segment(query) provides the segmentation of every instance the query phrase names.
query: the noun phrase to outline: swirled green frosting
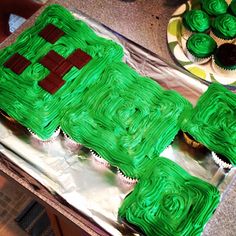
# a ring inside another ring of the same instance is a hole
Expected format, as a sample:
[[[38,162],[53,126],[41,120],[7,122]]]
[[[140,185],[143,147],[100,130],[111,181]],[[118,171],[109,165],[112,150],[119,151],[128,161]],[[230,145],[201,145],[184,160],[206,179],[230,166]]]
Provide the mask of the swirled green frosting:
[[[186,12],[183,17],[183,23],[185,27],[189,30],[193,32],[204,32],[209,29],[211,24],[209,16],[203,11],[201,10],[192,10]]]
[[[190,175],[183,169],[175,163],[168,159],[161,157],[155,160],[150,161],[150,165],[144,175],[136,185],[132,193],[127,196],[119,210],[119,217],[136,226],[142,230],[147,236],[161,235],[170,236],[179,236],[188,235],[197,236],[201,234],[204,226],[211,216],[219,203],[220,197],[219,190],[210,184]]]
[[[202,8],[204,10],[210,15],[214,15],[215,16],[226,13],[228,6],[228,5],[225,0],[201,0]]]
[[[189,133],[196,140],[205,145],[206,147],[215,152],[226,156],[234,166],[236,163],[236,98],[236,94],[228,90],[219,84],[212,84],[204,94],[200,98],[190,117],[184,121],[183,124],[182,130]]]
[[[19,36],[15,43],[8,47],[0,51],[0,108],[23,125],[29,128],[43,139],[49,138],[60,124],[60,121],[62,117],[61,110],[73,103],[79,103],[84,90],[96,81],[106,66],[114,61],[121,61],[123,54],[123,49],[113,41],[102,38],[96,35],[83,21],[75,19],[70,12],[61,6],[57,5],[51,5],[45,9],[43,13],[37,19],[34,26],[28,29]],[[52,95],[44,90],[38,85],[38,81],[42,80],[49,74],[49,70],[39,63],[39,60],[47,54],[52,49],[65,58],[78,48],[82,49],[93,58],[87,65],[80,70],[74,66],[63,78],[66,82],[56,93]],[[10,58],[16,52],[28,59],[32,63],[19,76],[3,65],[9,57]],[[38,35],[41,30],[50,23],[65,31],[65,35],[60,38],[56,43],[52,44],[46,41]]]
[[[233,0],[230,4],[228,8],[228,11],[231,15],[232,13],[235,17],[236,15],[236,1],[234,0]]]
[[[232,39],[236,37],[236,17],[226,13],[215,18],[212,23],[212,30],[214,34],[220,38],[225,39]]]
[[[202,33],[194,33],[196,34],[192,34],[187,41],[186,47],[191,54],[199,58],[206,58],[212,55],[216,48],[217,48],[217,44],[216,43],[212,37],[206,34]]]
[[[127,65],[123,63],[114,63],[107,67],[99,80],[93,86],[87,87],[80,104],[73,106],[70,110],[66,112],[65,117],[61,123],[61,127],[65,133],[78,142],[94,150],[111,164],[120,168],[124,174],[130,177],[137,178],[145,171],[145,163],[149,161],[159,154],[171,143],[178,131],[183,117],[188,114],[191,107],[190,103],[176,92],[163,90],[157,83],[150,79],[141,76]]]

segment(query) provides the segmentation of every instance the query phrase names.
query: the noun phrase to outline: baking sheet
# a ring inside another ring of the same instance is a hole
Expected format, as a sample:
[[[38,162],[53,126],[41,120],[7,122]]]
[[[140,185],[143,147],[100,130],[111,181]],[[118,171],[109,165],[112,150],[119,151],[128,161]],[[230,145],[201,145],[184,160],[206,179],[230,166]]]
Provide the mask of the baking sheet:
[[[118,209],[124,198],[132,189],[128,186],[122,185],[118,179],[115,168],[105,169],[96,164],[90,156],[89,150],[83,149],[78,152],[73,152],[64,147],[64,138],[61,134],[54,142],[48,143],[43,143],[36,140],[28,133],[26,129],[18,124],[9,122],[5,117],[0,116],[0,151],[15,163],[45,186],[52,192],[58,194],[74,207],[99,224],[108,232],[113,235],[137,235],[137,232],[131,232],[133,230],[117,221],[117,215]],[[195,104],[198,98],[208,87],[199,81],[177,70],[161,60],[157,55],[139,46],[103,25],[100,24],[76,9],[70,8],[74,16],[85,21],[100,35],[114,40],[123,45],[125,52],[124,61],[145,76],[149,76],[157,81],[164,87],[168,89],[175,89]],[[197,152],[186,145],[180,133],[174,141],[162,154],[162,155],[175,161],[190,173],[213,184],[218,187],[222,194],[222,199],[229,186],[230,182],[235,175],[235,167],[228,173],[216,166],[211,157],[211,153],[203,153]]]

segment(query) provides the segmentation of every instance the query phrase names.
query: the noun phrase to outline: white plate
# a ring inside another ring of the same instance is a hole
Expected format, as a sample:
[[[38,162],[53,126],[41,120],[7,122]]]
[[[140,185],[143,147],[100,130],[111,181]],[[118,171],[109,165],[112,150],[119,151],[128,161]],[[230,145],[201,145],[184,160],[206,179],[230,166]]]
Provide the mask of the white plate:
[[[181,33],[182,21],[182,16],[185,11],[191,10],[193,4],[198,4],[198,0],[195,1],[192,1],[192,3],[188,2],[180,6],[173,14],[168,24],[167,31],[167,39],[169,48],[173,55],[180,65],[203,81],[209,83],[213,82],[217,82],[227,87],[232,90],[236,90],[236,71],[235,75],[225,76],[227,75],[216,73],[212,66],[212,60],[205,64],[199,65],[190,61],[187,57],[185,53],[186,45],[186,39],[183,38]]]

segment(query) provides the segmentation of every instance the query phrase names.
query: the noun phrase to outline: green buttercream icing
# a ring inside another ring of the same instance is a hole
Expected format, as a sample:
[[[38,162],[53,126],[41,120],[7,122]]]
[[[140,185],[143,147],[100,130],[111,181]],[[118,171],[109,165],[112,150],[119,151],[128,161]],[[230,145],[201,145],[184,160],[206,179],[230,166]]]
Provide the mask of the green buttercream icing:
[[[204,10],[210,15],[214,15],[215,16],[226,13],[228,6],[228,5],[225,0],[201,0],[202,8]]]
[[[196,33],[192,35],[191,35],[187,41],[187,43],[186,45],[189,52],[193,55],[199,58],[206,58],[212,55],[215,50],[217,46],[217,45],[213,38],[212,39],[209,35],[202,33]]]
[[[234,0],[233,0],[229,6],[228,11],[229,9],[229,13],[234,14],[232,15],[236,16],[236,1]]]
[[[236,163],[236,98],[236,94],[230,91],[223,86],[219,84],[212,84],[204,94],[200,98],[190,117],[184,121],[183,124],[182,130],[189,133],[194,139],[203,144],[208,148],[213,151],[220,154],[225,155],[234,166]]]
[[[132,193],[127,196],[119,210],[119,217],[138,227],[148,236],[160,235],[171,236],[181,236],[186,235],[197,236],[201,234],[204,226],[212,215],[218,204],[220,199],[220,194],[216,187],[198,178],[192,176],[174,162],[168,159],[161,157],[150,162],[149,168],[147,168],[145,173],[135,187]]]
[[[189,30],[193,32],[203,32],[209,29],[211,24],[209,16],[203,11],[201,10],[192,10],[186,12],[183,17],[183,23],[185,27]]]
[[[225,39],[232,39],[236,37],[236,17],[226,13],[215,18],[212,23],[212,30],[214,34],[220,38]]]
[[[123,173],[127,176],[137,178],[145,171],[145,163],[149,161],[159,154],[171,143],[178,131],[183,117],[187,115],[192,107],[188,101],[174,91],[167,91],[161,88],[155,81],[141,76],[127,65],[123,63],[115,63],[106,68],[100,79],[92,86],[88,87],[83,96],[80,104],[75,105],[66,113],[61,125],[62,130],[76,141],[94,150],[111,164],[120,168]]]
[[[0,51],[0,108],[23,125],[29,128],[41,138],[46,139],[50,137],[60,124],[62,117],[61,110],[66,107],[68,108],[70,104],[79,103],[84,90],[96,81],[106,66],[114,61],[121,61],[123,55],[123,51],[122,47],[110,40],[105,39],[98,36],[82,21],[74,18],[71,13],[61,6],[57,5],[51,5],[45,9],[43,13],[37,19],[34,26],[28,29],[19,36],[15,43],[8,47]],[[50,73],[49,70],[39,63],[40,59],[46,55],[52,49],[62,56],[66,58],[79,47],[93,58],[92,60],[80,70],[74,67],[62,78],[67,82],[53,95],[39,87],[38,82],[43,79]],[[19,76],[3,65],[16,51],[32,62]],[[43,38],[39,36],[39,32],[50,23],[51,23],[66,32],[58,41],[53,44],[46,42]]]

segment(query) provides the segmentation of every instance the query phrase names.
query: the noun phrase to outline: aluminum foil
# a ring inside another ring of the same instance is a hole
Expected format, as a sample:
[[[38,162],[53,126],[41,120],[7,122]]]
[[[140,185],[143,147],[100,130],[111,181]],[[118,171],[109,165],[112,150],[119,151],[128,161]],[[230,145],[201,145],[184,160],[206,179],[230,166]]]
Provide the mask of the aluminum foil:
[[[85,148],[75,151],[65,146],[65,139],[61,133],[53,142],[44,142],[39,141],[30,135],[25,128],[18,124],[10,121],[0,114],[0,151],[12,161],[49,189],[53,193],[58,194],[72,206],[100,225],[104,230],[113,235],[140,235],[137,231],[128,225],[118,220],[118,210],[125,196],[132,190],[133,186],[125,184],[118,178],[116,168],[106,168],[100,165],[92,158],[89,150]],[[164,87],[168,89],[175,89],[195,105],[198,98],[207,88],[207,86],[191,76],[186,72],[173,67],[164,62],[155,54],[138,45],[92,19],[76,9],[70,9],[74,16],[85,21],[100,35],[104,37],[109,38],[119,43],[123,46],[125,53],[124,61],[144,76],[148,76],[156,81]],[[188,146],[183,140],[181,132],[161,155],[174,161],[184,168],[191,174],[200,178],[218,187],[221,193],[222,200],[236,172],[234,167],[228,173],[216,165],[213,160],[210,152],[201,152]]]

